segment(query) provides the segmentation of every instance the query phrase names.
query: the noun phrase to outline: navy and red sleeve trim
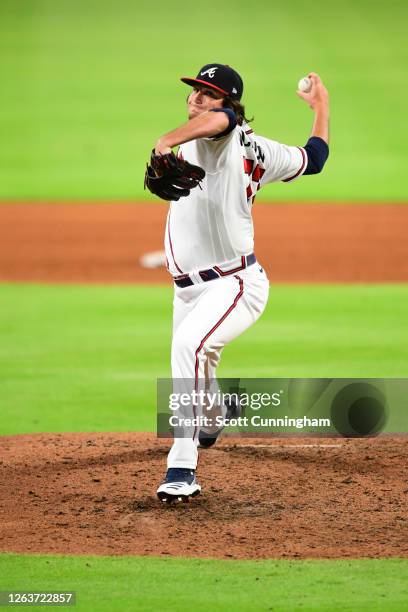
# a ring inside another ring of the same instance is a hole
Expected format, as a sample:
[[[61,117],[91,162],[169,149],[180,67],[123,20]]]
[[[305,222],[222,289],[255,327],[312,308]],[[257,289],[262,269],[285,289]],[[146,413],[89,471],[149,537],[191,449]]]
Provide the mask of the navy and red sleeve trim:
[[[210,110],[212,111],[210,112],[223,112],[227,115],[229,122],[229,123],[228,127],[224,131],[217,135],[214,139],[217,139],[227,135],[228,134],[236,127],[237,123],[237,119],[235,114],[233,110],[229,108],[215,108]]]
[[[307,156],[305,153],[304,149],[300,147],[297,147],[299,150],[301,154],[302,158],[302,162],[300,167],[295,174],[285,179],[283,179],[283,182],[289,182],[294,180],[295,179],[305,171],[305,167],[307,162]]]

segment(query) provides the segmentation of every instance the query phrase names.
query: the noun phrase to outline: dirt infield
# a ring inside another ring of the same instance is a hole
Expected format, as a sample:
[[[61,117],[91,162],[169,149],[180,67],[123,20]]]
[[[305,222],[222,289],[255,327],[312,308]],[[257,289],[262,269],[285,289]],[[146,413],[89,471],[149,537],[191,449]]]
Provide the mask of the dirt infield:
[[[167,205],[153,203],[141,205],[124,204],[26,205],[0,205],[0,280],[50,282],[127,282],[170,283],[170,278],[165,270],[146,270],[139,265],[139,258],[144,252],[162,249],[164,228]],[[408,205],[357,205],[255,204],[254,214],[257,257],[266,269],[271,282],[408,282]]]
[[[168,442],[157,440],[153,434],[99,434],[42,434],[0,438],[0,551],[41,553],[188,556],[227,558],[331,558],[408,556],[408,485],[406,479],[408,452],[406,438],[346,439],[224,439],[217,447],[202,452],[198,474],[204,493],[187,504],[179,503],[168,506],[156,500],[155,489],[163,475]]]

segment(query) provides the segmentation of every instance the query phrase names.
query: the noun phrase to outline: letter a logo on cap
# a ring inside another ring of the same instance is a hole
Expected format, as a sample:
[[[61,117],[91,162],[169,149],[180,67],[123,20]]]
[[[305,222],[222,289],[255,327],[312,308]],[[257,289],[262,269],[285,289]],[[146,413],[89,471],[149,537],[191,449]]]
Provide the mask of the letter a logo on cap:
[[[213,78],[218,67],[212,67],[205,71],[200,73],[202,75],[200,76],[205,76],[207,73],[209,78]]]

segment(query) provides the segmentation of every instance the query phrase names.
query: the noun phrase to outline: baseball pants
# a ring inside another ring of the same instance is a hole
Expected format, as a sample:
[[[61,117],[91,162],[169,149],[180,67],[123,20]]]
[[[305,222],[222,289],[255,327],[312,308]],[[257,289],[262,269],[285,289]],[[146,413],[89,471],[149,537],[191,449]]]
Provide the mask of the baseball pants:
[[[265,273],[257,262],[236,274],[184,288],[175,287],[173,321],[173,333],[171,358],[173,385],[173,391],[181,392],[196,385],[196,389],[205,387],[208,381],[212,381],[211,388],[213,390],[221,352],[224,347],[257,321],[264,310],[268,299],[269,282]],[[184,429],[184,437],[175,437],[167,461],[168,469],[173,467],[196,469],[198,457],[198,435],[199,427],[193,426]],[[198,414],[192,405],[184,409],[184,413],[192,418]],[[226,411],[223,406],[220,411]]]

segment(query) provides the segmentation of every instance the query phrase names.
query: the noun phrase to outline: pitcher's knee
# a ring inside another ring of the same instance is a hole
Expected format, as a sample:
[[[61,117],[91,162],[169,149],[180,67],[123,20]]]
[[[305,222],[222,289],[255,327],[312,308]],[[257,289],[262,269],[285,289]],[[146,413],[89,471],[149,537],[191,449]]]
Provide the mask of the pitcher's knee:
[[[220,351],[212,351],[208,350],[206,353],[207,359],[210,367],[214,369],[216,369],[218,366],[220,362],[221,358]]]

